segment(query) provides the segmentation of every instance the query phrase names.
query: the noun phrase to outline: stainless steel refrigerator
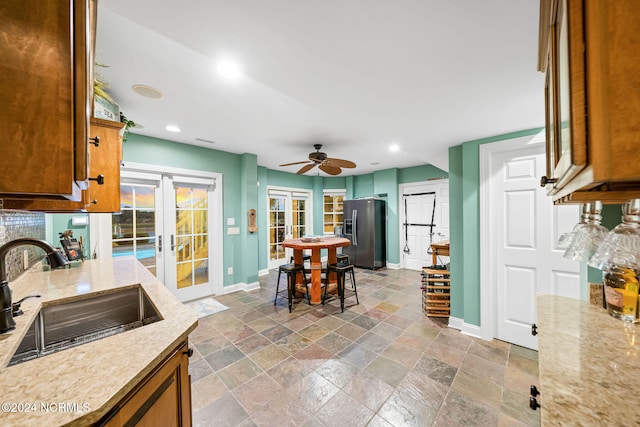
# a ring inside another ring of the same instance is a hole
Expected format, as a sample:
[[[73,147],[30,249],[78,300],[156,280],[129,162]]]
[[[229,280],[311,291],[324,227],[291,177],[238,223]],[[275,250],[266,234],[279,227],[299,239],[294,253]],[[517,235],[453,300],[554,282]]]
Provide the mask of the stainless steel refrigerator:
[[[386,266],[386,205],[384,200],[373,198],[365,198],[353,200],[345,200],[343,206],[343,235],[351,241],[350,246],[342,247],[342,253],[348,254],[350,263],[357,267],[372,269],[380,268]]]

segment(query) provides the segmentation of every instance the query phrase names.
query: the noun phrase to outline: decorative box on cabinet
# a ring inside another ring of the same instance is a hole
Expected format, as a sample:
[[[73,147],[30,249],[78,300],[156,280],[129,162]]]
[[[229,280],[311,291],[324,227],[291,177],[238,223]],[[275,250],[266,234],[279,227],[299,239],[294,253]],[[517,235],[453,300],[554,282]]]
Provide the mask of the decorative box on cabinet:
[[[450,274],[449,270],[423,267],[421,275],[422,279],[421,287],[422,293],[422,302],[423,312],[430,317],[449,317],[450,313]]]
[[[0,43],[0,93],[3,114],[0,123],[0,196],[19,196],[80,200],[82,190],[88,187],[87,140],[92,96],[93,66],[92,45],[95,36],[91,29],[95,19],[96,8],[94,0],[3,0],[0,4],[0,15],[2,26]]]
[[[6,198],[2,199],[2,209],[16,209],[34,211],[57,212],[66,212],[83,211],[97,213],[120,212],[120,172],[122,156],[122,145],[120,133],[125,124],[102,119],[92,118],[90,132],[93,142],[89,146],[89,158],[91,179],[89,187],[82,191],[82,200],[78,202],[67,200],[32,199],[26,198],[22,199]],[[97,181],[102,176],[100,180],[101,184]]]
[[[604,203],[621,203],[628,199],[640,197],[640,169],[634,166],[640,162],[640,151],[636,148],[640,137],[640,105],[634,95],[640,91],[640,63],[636,58],[640,57],[640,33],[636,30],[640,17],[640,2],[631,1],[570,0],[540,0],[539,69],[547,74],[546,87],[547,175],[540,180],[556,203],[580,203],[600,200]]]

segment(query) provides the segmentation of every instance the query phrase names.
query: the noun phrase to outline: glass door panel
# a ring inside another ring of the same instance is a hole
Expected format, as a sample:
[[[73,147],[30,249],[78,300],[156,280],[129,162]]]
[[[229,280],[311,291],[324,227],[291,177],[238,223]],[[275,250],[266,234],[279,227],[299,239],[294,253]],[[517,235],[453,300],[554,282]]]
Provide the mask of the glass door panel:
[[[210,294],[208,274],[209,257],[208,220],[209,216],[208,201],[208,190],[191,186],[187,184],[174,184],[175,190],[174,198],[175,202],[175,237],[176,241],[175,248],[176,258],[175,265],[177,289],[190,289],[189,296],[194,297],[199,295],[204,296]],[[198,287],[203,287],[202,291],[195,290]]]
[[[156,271],[156,187],[151,185],[135,184],[122,184],[121,189],[121,212],[112,215],[112,253],[114,257],[127,256],[134,256],[155,275]]]
[[[300,238],[310,233],[307,224],[311,222],[310,201],[311,194],[299,191],[273,190],[268,190],[268,234],[269,238],[268,245],[268,268],[277,268],[280,264],[287,263],[293,254],[292,250],[283,248],[282,243],[287,239]]]
[[[293,223],[292,232],[293,238],[302,238],[305,234],[305,200],[295,199],[292,202],[292,215]]]
[[[285,226],[286,222],[286,214],[287,196],[282,196],[276,195],[269,198],[269,250],[269,261],[275,261],[282,262],[286,259],[284,247],[281,246],[286,237],[286,230]]]

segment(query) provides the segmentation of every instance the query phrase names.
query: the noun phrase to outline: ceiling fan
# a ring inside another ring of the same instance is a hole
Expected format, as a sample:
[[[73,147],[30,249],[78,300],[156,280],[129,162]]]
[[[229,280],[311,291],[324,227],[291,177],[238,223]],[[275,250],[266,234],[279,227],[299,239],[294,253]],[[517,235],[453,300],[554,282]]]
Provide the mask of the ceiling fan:
[[[317,165],[318,165],[319,169],[330,175],[337,175],[341,173],[343,168],[355,168],[356,164],[347,160],[327,157],[326,153],[320,151],[322,144],[313,144],[316,151],[309,154],[309,161],[304,161],[289,163],[278,165],[281,166],[287,166],[308,163],[296,172],[299,174],[303,174],[307,172]]]

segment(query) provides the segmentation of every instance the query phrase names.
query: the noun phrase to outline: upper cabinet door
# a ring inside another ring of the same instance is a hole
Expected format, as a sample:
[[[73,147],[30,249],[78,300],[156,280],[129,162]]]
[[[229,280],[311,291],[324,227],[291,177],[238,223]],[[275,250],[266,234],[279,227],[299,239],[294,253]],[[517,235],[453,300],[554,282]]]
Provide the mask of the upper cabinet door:
[[[622,203],[628,199],[640,197],[640,169],[636,166],[640,161],[640,103],[637,98],[640,91],[640,34],[637,27],[640,20],[640,2],[631,0],[610,1],[592,0],[541,0],[539,70],[547,73],[545,90],[547,146],[547,174],[540,180],[556,203],[583,203],[599,200],[605,203]]]
[[[3,0],[0,4],[0,23],[2,30],[0,43],[0,92],[2,118],[0,125],[0,195],[24,196],[81,200],[81,189],[87,187],[87,140],[92,85],[89,24],[96,8],[90,8],[90,0]]]
[[[554,71],[556,105],[555,110],[557,115],[555,130],[556,134],[555,155],[556,163],[552,174],[558,181],[558,185],[562,186],[571,179],[587,165],[587,151],[585,121],[584,62],[584,48],[581,9],[575,6],[576,2],[568,4],[567,0],[559,1],[555,23],[552,33],[552,51]]]
[[[587,166],[587,151],[585,121],[584,60],[583,56],[584,48],[581,9],[576,7],[569,8],[577,3],[563,0],[553,5],[551,1],[546,2],[548,9],[547,62],[546,70],[547,74],[545,91],[546,109],[547,153],[547,176],[542,180],[548,182],[547,189],[549,194],[554,194]]]

